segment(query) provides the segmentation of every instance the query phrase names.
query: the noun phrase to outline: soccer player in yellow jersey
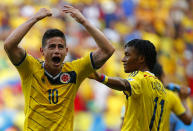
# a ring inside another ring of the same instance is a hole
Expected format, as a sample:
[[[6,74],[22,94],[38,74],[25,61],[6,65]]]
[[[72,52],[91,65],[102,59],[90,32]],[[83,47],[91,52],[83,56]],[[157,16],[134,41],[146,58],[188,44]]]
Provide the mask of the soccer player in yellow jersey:
[[[163,123],[164,131],[169,131],[170,129],[170,125],[169,119],[170,121],[170,116],[171,112],[175,113],[180,119],[184,124],[188,124],[188,126],[191,122],[192,116],[190,110],[187,105],[186,100],[186,99],[189,95],[187,88],[183,87],[182,86],[179,93],[180,97],[172,91],[167,89],[165,90],[167,94],[165,101],[168,103],[163,105],[166,107],[165,113],[166,112],[164,117],[163,118]],[[156,63],[152,71],[151,72],[159,79],[163,82],[163,79],[164,75],[162,67],[159,63]],[[121,119],[125,120],[123,119],[127,116],[125,116],[125,107],[124,105]]]
[[[124,56],[122,60],[124,67],[124,71],[129,74],[127,79],[123,79],[118,77],[108,77],[102,74],[97,73],[93,76],[89,77],[101,82],[102,82],[111,88],[116,90],[123,91],[126,96],[125,111],[125,115],[121,131],[155,131],[159,130],[164,131],[163,120],[166,114],[167,109],[165,105],[167,104],[167,98],[166,100],[167,95],[166,91],[161,81],[150,72],[153,68],[156,62],[156,51],[154,45],[150,41],[146,40],[134,39],[125,44],[125,49]]]
[[[165,104],[167,103],[166,98],[167,93],[161,81],[150,72],[153,68],[156,62],[156,51],[154,45],[150,41],[146,40],[134,39],[125,44],[125,49],[124,56],[122,60],[124,67],[124,72],[129,73],[127,79],[123,79],[118,77],[108,77],[102,74],[97,73],[93,76],[89,77],[94,79],[105,84],[109,87],[116,90],[123,91],[126,96],[126,101],[125,105],[126,105],[125,115],[122,128],[120,129],[123,131],[151,131],[163,130],[163,119],[165,116],[166,111]]]
[[[35,23],[44,18],[52,15],[49,9],[42,8],[28,20],[13,31],[5,41],[4,47],[11,61],[17,69],[20,75],[22,82],[22,89],[24,94],[25,100],[25,117],[24,130],[41,131],[73,131],[74,100],[78,89],[82,81],[91,73],[102,66],[113,53],[114,49],[110,42],[104,35],[104,34],[92,25],[86,19],[80,12],[80,11],[69,5],[65,5],[60,12],[69,13],[77,22],[83,25],[90,34],[95,40],[98,46],[98,48],[94,51],[88,55],[80,59],[70,62],[63,63],[68,50],[66,46],[66,40],[64,34],[60,30],[56,29],[50,29],[46,31],[43,37],[42,42],[42,46],[40,50],[46,61],[40,61],[27,53],[22,47],[18,46],[21,40],[32,27]]]
[[[179,95],[170,90],[166,89],[167,95],[167,99],[168,103],[167,106],[166,115],[164,119],[164,129],[165,131],[169,131],[170,129],[170,121],[169,123],[171,112],[172,112],[185,124],[190,125],[192,121],[192,115],[190,109],[188,107],[187,102],[187,98],[189,95],[188,88],[186,87],[181,87],[179,91]],[[155,75],[159,79],[164,83],[164,72],[161,65],[158,63],[156,63],[152,71]]]

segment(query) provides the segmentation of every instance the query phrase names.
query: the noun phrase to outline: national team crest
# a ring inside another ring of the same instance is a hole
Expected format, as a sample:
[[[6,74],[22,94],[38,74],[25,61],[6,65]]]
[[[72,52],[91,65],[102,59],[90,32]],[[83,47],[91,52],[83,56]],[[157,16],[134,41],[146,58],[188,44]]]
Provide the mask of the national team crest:
[[[69,82],[71,78],[70,75],[71,74],[66,73],[62,73],[60,77],[60,81],[65,84]]]

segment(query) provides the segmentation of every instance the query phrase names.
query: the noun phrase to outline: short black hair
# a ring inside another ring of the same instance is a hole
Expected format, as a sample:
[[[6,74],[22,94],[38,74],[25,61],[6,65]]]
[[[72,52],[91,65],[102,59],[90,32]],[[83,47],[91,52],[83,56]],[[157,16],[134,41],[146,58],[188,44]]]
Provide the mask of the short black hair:
[[[136,52],[140,55],[144,56],[145,58],[145,62],[148,67],[150,70],[150,72],[153,68],[156,62],[157,57],[157,53],[155,47],[150,41],[146,40],[136,39],[134,39],[130,41],[125,45],[125,49],[127,47],[133,47],[139,52]]]
[[[157,62],[154,66],[154,67],[151,72],[156,76],[156,77],[161,78],[161,77],[164,73],[163,69],[160,63]]]
[[[64,33],[58,29],[48,29],[44,34],[42,40],[42,47],[44,48],[46,44],[46,40],[53,37],[61,37],[66,43],[66,39]]]

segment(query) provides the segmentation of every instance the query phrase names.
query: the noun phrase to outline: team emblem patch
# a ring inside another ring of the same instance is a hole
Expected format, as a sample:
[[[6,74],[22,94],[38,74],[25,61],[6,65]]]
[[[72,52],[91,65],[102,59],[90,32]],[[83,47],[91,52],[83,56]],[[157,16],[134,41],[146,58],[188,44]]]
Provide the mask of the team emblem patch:
[[[71,78],[70,75],[71,74],[66,73],[62,73],[62,75],[60,77],[60,82],[64,83],[65,84],[69,82]]]

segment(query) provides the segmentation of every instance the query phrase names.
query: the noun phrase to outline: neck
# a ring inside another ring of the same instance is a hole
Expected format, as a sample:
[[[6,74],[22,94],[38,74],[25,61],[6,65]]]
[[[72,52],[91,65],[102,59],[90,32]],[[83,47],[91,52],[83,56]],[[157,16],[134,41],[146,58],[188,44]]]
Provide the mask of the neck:
[[[142,68],[141,66],[139,70],[144,72],[145,71],[150,71],[148,67],[146,66],[142,66]]]
[[[54,77],[55,76],[61,72],[61,68],[57,68],[53,69],[49,67],[49,66],[45,64],[44,67],[44,68],[48,73]]]

